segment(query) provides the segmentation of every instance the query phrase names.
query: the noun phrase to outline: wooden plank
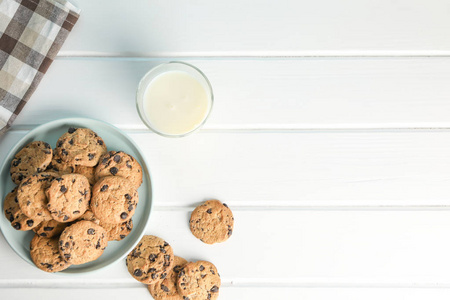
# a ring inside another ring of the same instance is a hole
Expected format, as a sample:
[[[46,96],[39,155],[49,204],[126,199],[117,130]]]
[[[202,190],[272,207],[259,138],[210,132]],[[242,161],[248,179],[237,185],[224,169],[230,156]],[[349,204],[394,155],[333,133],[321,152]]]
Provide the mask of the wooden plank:
[[[207,198],[219,198],[232,206],[247,207],[275,207],[394,206],[449,206],[450,192],[448,186],[450,163],[450,131],[422,131],[388,132],[326,132],[312,133],[308,132],[286,133],[215,133],[201,132],[187,138],[169,139],[154,134],[130,133],[131,138],[138,144],[146,157],[154,185],[155,205],[163,207],[190,207]],[[25,133],[12,131],[0,142],[0,157],[4,157],[12,144]]]
[[[337,59],[311,58],[305,59],[269,60],[186,60],[204,71],[212,82],[215,98],[213,112],[204,129],[289,129],[346,128],[409,128],[450,127],[450,85],[450,58],[420,59]],[[167,60],[112,60],[71,59],[55,61],[36,92],[16,121],[16,125],[41,124],[57,117],[86,116],[103,120],[128,129],[145,129],[135,109],[135,94],[140,79],[149,69]]]
[[[358,288],[354,289],[350,288],[265,288],[261,287],[255,288],[252,287],[244,288],[223,287],[220,291],[219,300],[252,299],[266,300],[281,299],[327,300],[331,299],[340,300],[358,300],[362,297],[367,300],[392,299],[406,299],[417,300],[421,299],[426,300],[432,299],[437,300],[447,300],[450,295],[450,289],[427,289],[411,288],[407,289],[403,288],[399,289],[391,288],[378,289],[374,288]],[[2,295],[11,300],[33,299],[38,300],[56,300],[62,297],[66,300],[77,300],[79,299],[92,300],[104,299],[108,297],[115,299],[152,299],[144,286],[139,288],[129,289],[106,288],[108,289],[55,289],[47,288],[43,289],[39,288],[21,289],[6,289],[2,290]]]
[[[450,211],[354,211],[236,210],[233,236],[225,243],[210,246],[202,243],[191,234],[188,227],[189,211],[170,211],[154,210],[146,232],[162,237],[170,243],[176,254],[190,260],[204,259],[213,262],[218,268],[224,286],[245,287],[385,287],[422,288],[450,286],[450,278],[447,271],[450,267],[450,244],[446,239],[450,225]],[[7,246],[4,239],[0,237],[0,264],[5,271],[0,272],[0,283],[2,287],[18,288],[38,286],[45,288],[96,288],[134,288],[140,285],[128,274],[124,261],[120,262],[104,270],[84,276],[63,276],[45,273],[21,261]]]
[[[307,55],[417,55],[448,54],[450,49],[448,34],[450,23],[448,16],[449,2],[444,0],[398,0],[394,2],[387,0],[374,1],[366,0],[348,0],[336,2],[331,0],[305,1],[280,0],[275,2],[268,0],[259,1],[251,0],[225,2],[217,0],[173,1],[153,1],[134,0],[125,5],[119,0],[111,0],[107,2],[86,0],[76,0],[83,11],[80,19],[60,55],[137,55],[166,56],[211,56],[233,55],[246,56],[251,55],[262,56],[271,55],[284,56]]]

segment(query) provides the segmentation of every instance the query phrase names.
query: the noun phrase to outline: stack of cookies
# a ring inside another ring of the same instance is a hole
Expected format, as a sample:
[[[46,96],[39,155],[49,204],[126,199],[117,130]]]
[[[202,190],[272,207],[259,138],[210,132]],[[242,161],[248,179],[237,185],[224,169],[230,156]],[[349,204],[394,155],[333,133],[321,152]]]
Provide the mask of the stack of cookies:
[[[131,231],[133,227],[132,221],[139,199],[137,190],[142,182],[142,169],[139,163],[130,155],[120,151],[108,151],[103,139],[93,131],[87,128],[71,128],[58,139],[55,149],[44,141],[34,141],[22,148],[12,160],[10,172],[12,181],[18,185],[5,197],[4,204],[5,215],[15,229],[23,231],[32,230],[36,233],[30,246],[32,260],[38,268],[48,272],[62,271],[72,265],[82,264],[96,259],[101,256],[109,241],[124,239]]]
[[[151,295],[154,299],[161,300],[196,300],[217,299],[219,294],[219,290],[221,283],[220,276],[215,266],[211,263],[206,261],[188,262],[184,259],[174,255],[172,247],[165,241],[158,237],[150,235],[146,235],[127,257],[126,263],[129,273],[137,280],[147,285]]]

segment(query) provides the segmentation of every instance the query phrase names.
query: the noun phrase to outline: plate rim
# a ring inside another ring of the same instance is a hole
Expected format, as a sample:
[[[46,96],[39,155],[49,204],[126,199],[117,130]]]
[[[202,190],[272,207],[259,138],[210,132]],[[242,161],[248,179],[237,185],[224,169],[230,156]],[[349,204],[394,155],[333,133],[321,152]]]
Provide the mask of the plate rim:
[[[130,138],[123,130],[105,121],[83,117],[72,117],[68,118],[61,118],[37,125],[26,133],[26,134],[15,143],[7,153],[3,162],[0,167],[0,174],[2,173],[4,168],[9,166],[7,158],[10,157],[13,152],[17,151],[18,147],[31,135],[43,127],[48,126],[54,127],[60,123],[76,123],[97,122],[116,131],[136,148],[143,160],[143,170],[148,174],[150,187],[147,195],[149,197],[150,205],[149,213],[143,217],[145,218],[145,224],[142,231],[139,235],[135,242],[131,244],[130,251],[137,245],[145,234],[148,226],[153,209],[154,188],[151,173],[146,159],[142,151],[135,141]],[[126,252],[113,261],[105,265],[97,267],[92,267],[86,271],[78,272],[64,272],[65,270],[59,272],[47,273],[62,276],[80,276],[93,273],[107,268],[117,263],[125,258],[129,254]],[[22,256],[17,248],[7,239],[3,228],[0,225],[0,230],[5,240],[14,252],[24,261],[36,268],[35,264]],[[0,199],[0,205],[3,215],[3,199]]]

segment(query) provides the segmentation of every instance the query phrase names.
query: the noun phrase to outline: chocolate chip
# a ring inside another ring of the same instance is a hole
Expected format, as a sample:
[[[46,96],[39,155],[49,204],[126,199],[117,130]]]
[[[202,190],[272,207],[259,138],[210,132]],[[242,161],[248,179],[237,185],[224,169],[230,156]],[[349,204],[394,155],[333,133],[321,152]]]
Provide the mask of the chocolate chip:
[[[43,230],[46,231],[52,231],[54,228],[55,227],[45,226],[44,226]]]
[[[95,230],[93,228],[89,228],[87,231],[88,235],[94,235],[95,234]]]
[[[68,133],[72,134],[73,133],[78,129],[71,127],[68,129]]]
[[[32,220],[27,220],[26,222],[29,227],[32,227],[34,223],[34,221]]]
[[[170,264],[170,255],[164,255],[164,261],[165,259],[164,266],[169,266]]]
[[[129,161],[127,161],[126,164],[127,167],[131,169],[132,167],[129,163]]]
[[[115,155],[113,159],[116,163],[119,163],[121,159],[120,155]]]
[[[107,185],[103,185],[100,190],[102,192],[103,192],[107,190],[109,186]]]
[[[63,145],[63,141],[58,141],[57,147],[61,147]]]
[[[24,179],[24,175],[23,174],[19,174],[18,179],[17,177],[18,181],[22,181]]]
[[[228,230],[228,236],[231,236],[232,234],[232,230],[230,230],[232,229]]]
[[[214,276],[215,274],[215,273],[211,268],[210,271]]]
[[[142,270],[138,269],[134,270],[134,275],[137,277],[141,277],[143,274]]]
[[[164,253],[165,255],[166,251],[163,247],[164,246],[160,246],[160,252]]]
[[[89,160],[90,160],[94,159],[95,155],[96,154],[93,154],[89,153],[88,156]]]
[[[201,270],[199,271],[203,271],[205,269],[203,265],[200,265],[199,269]]]
[[[212,213],[212,209],[211,208],[206,211],[209,215],[210,214]]]
[[[67,190],[67,189],[63,184],[60,189],[61,192],[65,193]]]
[[[154,273],[151,275],[152,279],[157,279],[158,275],[155,273]]]
[[[73,214],[79,214],[81,212],[78,210],[74,211],[73,210]]]
[[[215,293],[219,291],[219,288],[217,286],[213,286],[210,291]]]
[[[64,216],[63,221],[66,221],[70,218],[68,216]]]
[[[67,248],[71,245],[70,244],[69,242],[66,242],[64,246]]]
[[[64,149],[61,150],[62,155],[64,155],[64,156],[68,155],[68,152]]]
[[[12,222],[14,221],[14,219],[13,215],[10,215],[9,221]]]
[[[165,285],[161,284],[161,289],[165,292],[169,292],[168,286],[167,288]]]
[[[30,206],[31,202],[29,201],[27,201],[26,204],[28,206]]]
[[[202,275],[201,276],[202,279],[206,277],[206,275],[204,274]]]
[[[18,160],[13,161],[13,166],[16,167],[20,164],[21,160],[21,158],[16,159]]]
[[[182,267],[178,265],[174,267],[173,270],[177,273],[179,273],[181,271]]]
[[[71,145],[73,145],[74,142],[73,139],[69,140],[68,144],[69,143]]]
[[[126,219],[128,216],[129,215],[125,212],[124,212],[120,215],[121,219]]]
[[[169,246],[169,242],[168,244],[165,240],[164,243],[164,247],[165,247]]]
[[[156,269],[154,268],[150,268],[148,271],[148,273],[152,273],[156,272]]]
[[[120,235],[120,239],[124,239],[126,236],[127,235]]]
[[[64,257],[66,260],[71,258],[71,254],[64,254]]]
[[[102,160],[102,164],[105,164],[103,165],[107,164],[107,163],[109,159],[107,158],[103,158]]]
[[[154,254],[150,254],[149,257],[149,259],[151,262],[155,262],[157,257],[158,256]]]
[[[128,211],[132,211],[134,207],[135,206],[131,205],[128,207]]]
[[[161,274],[160,278],[163,279],[165,279],[167,275],[167,273],[162,273],[164,274]]]
[[[99,238],[96,245],[96,249],[99,249],[101,247],[100,240]]]
[[[20,230],[21,228],[21,224],[17,222],[13,224],[13,226],[16,230]]]
[[[209,293],[208,292],[207,300],[210,300],[211,298],[211,294]]]
[[[59,182],[63,180],[63,178],[59,177],[54,179],[58,182]]]
[[[131,200],[133,198],[128,194],[126,194],[124,195],[127,200]]]
[[[180,269],[178,276],[179,278],[185,275],[185,271],[182,269],[181,271]]]
[[[112,167],[110,170],[110,172],[112,175],[116,175],[118,173],[118,169],[116,167]]]
[[[227,204],[225,203],[223,203],[223,207],[224,206],[228,208]]]
[[[99,139],[98,138],[97,142],[99,145],[103,145],[103,140]]]

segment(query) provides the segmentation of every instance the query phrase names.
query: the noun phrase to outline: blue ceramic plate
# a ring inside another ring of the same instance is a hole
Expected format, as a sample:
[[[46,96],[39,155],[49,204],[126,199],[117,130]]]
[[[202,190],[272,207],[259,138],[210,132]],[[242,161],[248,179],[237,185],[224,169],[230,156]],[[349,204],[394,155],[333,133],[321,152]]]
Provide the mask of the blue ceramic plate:
[[[83,127],[90,128],[103,138],[107,146],[108,150],[121,150],[133,156],[141,165],[143,169],[143,183],[138,190],[139,194],[139,202],[135,213],[132,219],[134,226],[132,231],[126,238],[121,241],[110,241],[102,256],[96,260],[82,265],[75,265],[59,273],[69,274],[84,273],[98,270],[114,263],[124,258],[135,246],[139,242],[145,231],[146,226],[148,223],[152,207],[152,190],[150,174],[149,170],[142,153],[138,147],[127,135],[117,128],[107,123],[96,120],[81,118],[68,118],[50,122],[37,127],[24,136],[10,151],[4,160],[0,170],[0,195],[2,200],[15,186],[10,177],[9,171],[11,161],[16,153],[27,144],[33,141],[41,140],[47,142],[54,148],[59,137],[71,127]],[[30,256],[29,246],[30,242],[34,235],[33,231],[22,232],[14,229],[4,215],[3,210],[3,201],[0,201],[1,205],[0,228],[5,238],[14,251],[26,261],[34,266]]]

